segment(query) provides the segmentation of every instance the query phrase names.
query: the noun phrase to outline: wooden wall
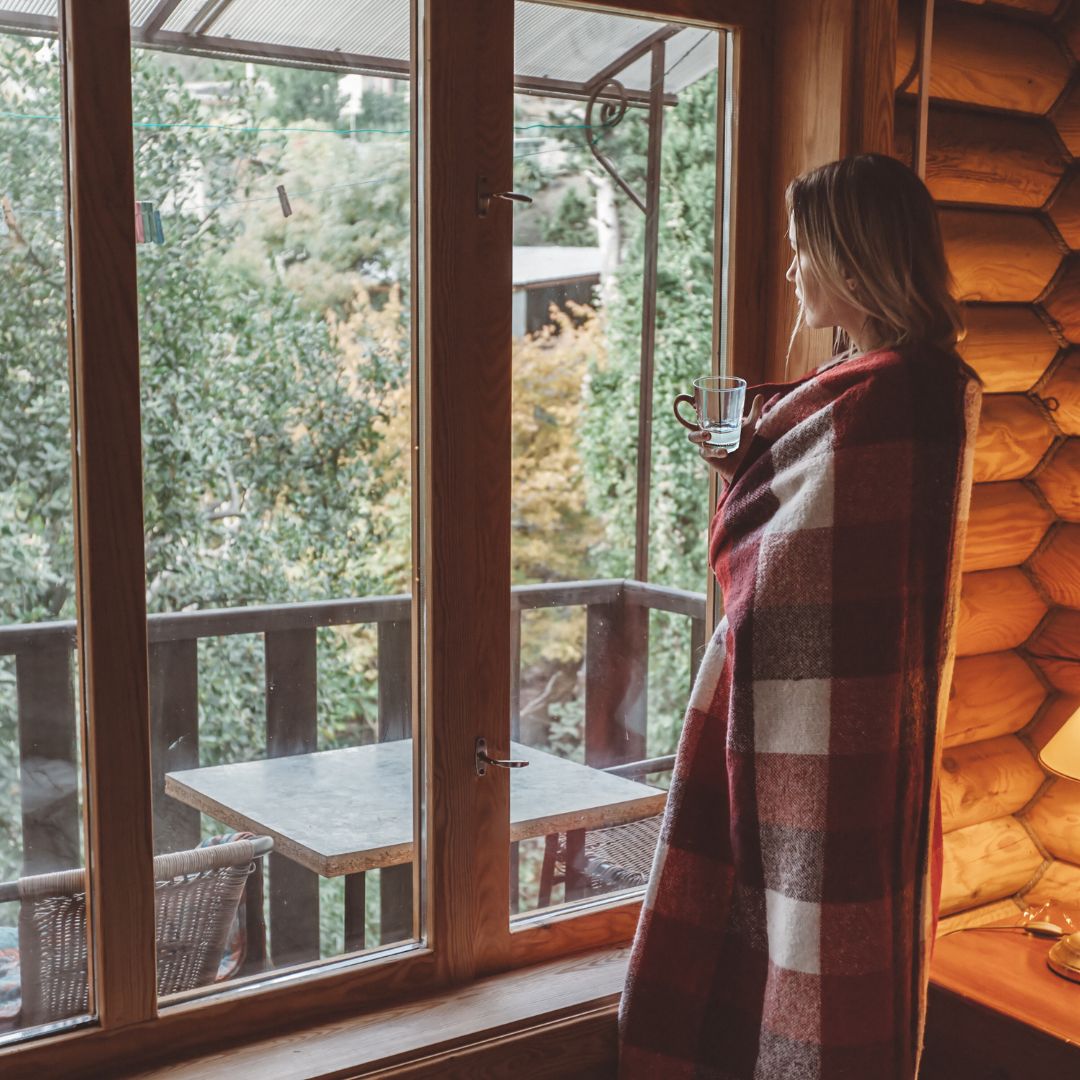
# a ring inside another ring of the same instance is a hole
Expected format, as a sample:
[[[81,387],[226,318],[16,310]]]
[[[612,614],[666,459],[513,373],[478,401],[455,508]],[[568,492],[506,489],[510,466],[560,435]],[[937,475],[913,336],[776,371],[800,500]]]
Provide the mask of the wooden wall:
[[[1053,897],[1080,906],[1080,784],[1049,777],[1037,763],[1037,751],[1080,703],[1080,665],[1047,656],[1080,660],[1080,0],[1008,0],[1007,4],[937,0],[932,48],[927,183],[938,202],[950,265],[967,309],[969,333],[960,350],[984,380],[986,393],[977,442],[971,519],[964,559],[958,654],[947,727],[942,790],[945,836],[942,930],[1014,914],[1019,906]],[[902,87],[912,68],[921,2],[902,4],[896,55],[896,86]],[[910,92],[899,92],[896,107],[896,153],[910,160],[916,106]]]

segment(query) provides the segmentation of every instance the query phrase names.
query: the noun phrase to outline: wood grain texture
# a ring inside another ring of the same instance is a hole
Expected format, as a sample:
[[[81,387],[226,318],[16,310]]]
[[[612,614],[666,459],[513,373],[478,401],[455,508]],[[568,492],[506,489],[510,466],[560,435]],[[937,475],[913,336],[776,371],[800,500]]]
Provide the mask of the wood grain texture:
[[[1014,813],[1027,804],[1044,781],[1045,775],[1025,745],[1014,736],[1008,735],[946,750],[942,757],[941,789],[943,826],[947,832]]]
[[[862,0],[853,5],[855,18],[852,32],[850,110],[846,141],[848,152],[872,152],[892,154],[894,150],[894,88],[892,79],[898,24],[898,0]]]
[[[1077,986],[1055,975],[1046,967],[1047,941],[1024,935],[975,932],[956,934],[937,942],[931,968],[931,986],[926,1029],[926,1046],[919,1080],[1029,1080],[1072,1077],[1080,1074],[1080,1014],[1076,1008]]]
[[[991,0],[992,5],[1009,8],[1028,13],[1049,17],[1055,14],[1062,6],[1062,0]],[[981,6],[988,0],[957,0],[959,2],[975,6]]]
[[[1046,606],[1020,569],[1006,569],[981,571],[963,575],[957,634],[957,655],[962,657],[1014,648],[1029,636],[1046,613]]]
[[[1066,175],[1054,195],[1047,208],[1050,217],[1058,231],[1070,249],[1077,250],[1080,246],[1080,171],[1074,166]]]
[[[1065,693],[1080,695],[1080,611],[1061,608],[1055,608],[1028,644],[1027,648],[1034,661],[1053,687]],[[1043,657],[1061,657],[1060,661]]]
[[[1029,723],[1046,697],[1046,691],[1032,668],[1014,651],[1006,651],[962,658],[955,663],[947,715],[944,746],[950,748],[1018,731]]]
[[[1080,908],[1080,866],[1070,862],[1055,860],[1048,867],[1038,880],[1034,887],[1023,894],[1023,901],[1029,905],[1038,905],[1049,901],[1053,901]]]
[[[623,948],[581,954],[542,966],[476,981],[472,984],[386,1009],[368,1017],[354,1017],[320,1025],[302,1032],[265,1034],[257,1044],[227,1049],[194,1062],[167,1064],[138,1074],[163,1080],[218,1080],[222,1076],[257,1077],[261,1080],[313,1080],[317,1078],[395,1075],[395,1071],[440,1055],[452,1062],[454,1053],[470,1050],[496,1039],[509,1039],[563,1019],[613,1009],[624,981],[628,952]],[[488,1075],[483,1069],[472,1075]]]
[[[977,906],[940,919],[938,923],[938,939],[956,931],[970,927],[1015,921],[1020,914],[1022,909],[1015,899],[1010,898]]]
[[[1064,261],[1047,294],[1040,302],[1041,306],[1057,325],[1065,339],[1073,344],[1080,344],[1080,255],[1072,255]]]
[[[1075,157],[1080,156],[1080,82],[1074,80],[1049,116],[1069,153]]]
[[[127,0],[103,0],[95,5],[66,0],[61,9],[63,128],[67,165],[65,183],[71,218],[67,250],[74,423],[78,451],[75,458],[76,553],[84,712],[87,728],[85,809],[92,867],[88,899],[93,1002],[103,1028],[120,1027],[149,1019],[156,1011],[154,899],[139,385],[138,317],[135,255],[129,13]]]
[[[1037,751],[1041,751],[1046,744],[1061,727],[1080,707],[1080,698],[1072,695],[1057,695],[1033,725],[1027,736]]]
[[[1054,136],[1052,125],[1042,118],[992,114],[937,103],[929,110],[926,184],[934,198],[940,201],[1039,209],[1052,194],[1065,172],[1067,160]],[[896,156],[910,165],[913,151],[915,108],[911,98],[896,101]]]
[[[963,358],[975,369],[983,380],[986,394],[1027,391],[1052,362],[1058,350],[1057,343],[1035,311],[1027,305],[978,305],[967,305],[964,312],[967,332],[958,349]]]
[[[947,259],[955,280],[957,297],[966,301],[1003,302],[1032,302],[1043,293],[1060,265],[1064,254],[1042,220],[1035,215],[998,212],[987,210],[942,209],[939,215]]]
[[[772,85],[773,56],[771,27],[743,27],[734,34],[732,49],[732,89],[733,101],[731,131],[732,152],[729,211],[729,289],[721,327],[723,336],[721,347],[729,370],[753,383],[767,381],[773,360],[768,308],[774,246],[771,237],[777,226],[777,210],[766,178],[770,175],[772,147],[771,122],[774,89]],[[711,478],[712,490],[715,497],[716,480]]]
[[[1021,113],[1043,114],[1054,104],[1070,77],[1070,63],[1048,29],[984,12],[941,5],[935,11],[933,53],[930,93],[933,98],[993,107]],[[904,4],[901,9],[895,69],[895,85],[899,86],[909,71],[914,59],[920,4]]]
[[[966,572],[1019,565],[1034,551],[1054,519],[1054,515],[1031,491],[1018,481],[976,484],[972,489],[970,512],[965,538],[962,569]]]
[[[1042,409],[1023,395],[986,395],[983,399],[979,425],[976,436],[973,476],[975,483],[1019,479],[1032,471],[1052,444],[1055,436]]]
[[[611,1005],[593,1011],[582,1017],[573,1017],[483,1042],[477,1045],[438,1055],[411,1064],[367,1074],[366,1076],[398,1080],[475,1080],[480,1076],[494,1080],[519,1080],[522,1076],[563,1080],[615,1080],[618,1054],[617,1006]]]
[[[1057,526],[1047,541],[1031,559],[1028,568],[1035,575],[1046,592],[1055,603],[1070,607],[1080,607],[1080,524],[1070,524],[1062,523]]]
[[[801,0],[775,0],[773,92],[777,107],[769,121],[774,146],[767,212],[770,261],[767,280],[769,341],[766,378],[781,380],[797,378],[832,355],[832,330],[802,331],[787,359],[789,338],[796,321],[797,308],[793,287],[783,276],[791,257],[783,199],[786,186],[794,176],[844,155],[847,148],[846,122],[849,111],[849,75],[851,68],[852,5],[846,0],[824,0],[810,5]]]
[[[640,915],[642,896],[632,894],[615,897],[601,909],[584,913],[570,909],[551,909],[540,915],[526,915],[514,922],[511,938],[511,958],[514,966],[544,962],[576,952],[624,943],[632,940]]]
[[[945,834],[942,892],[940,910],[942,914],[949,914],[1005,897],[1024,887],[1044,860],[1022,823],[1010,816],[968,826]]]
[[[1073,349],[1067,352],[1054,368],[1046,382],[1039,388],[1038,393],[1047,409],[1051,412],[1055,423],[1066,435],[1075,436],[1080,435],[1080,350]]]
[[[1058,24],[1058,30],[1070,53],[1075,63],[1080,61],[1080,11],[1075,4],[1070,3],[1065,11]]]
[[[1026,813],[1025,818],[1047,850],[1055,857],[1075,864],[1080,862],[1080,782],[1057,778]]]
[[[1071,438],[1063,442],[1037,474],[1036,481],[1040,490],[1058,517],[1067,522],[1080,522],[1080,440]]]
[[[507,629],[510,623],[511,204],[495,200],[485,218],[477,215],[478,184],[500,192],[512,188],[514,7],[496,0],[456,0],[429,4],[424,17],[422,108],[424,115],[422,292],[425,298],[426,398],[422,403],[425,549],[423,556],[425,642],[423,716],[427,827],[424,874],[428,894],[441,899],[429,908],[428,935],[440,963],[453,978],[469,978],[482,969],[502,966],[509,945],[509,778],[505,770],[492,769],[480,778],[473,767],[476,737],[485,736],[492,756],[508,756],[510,684]]]

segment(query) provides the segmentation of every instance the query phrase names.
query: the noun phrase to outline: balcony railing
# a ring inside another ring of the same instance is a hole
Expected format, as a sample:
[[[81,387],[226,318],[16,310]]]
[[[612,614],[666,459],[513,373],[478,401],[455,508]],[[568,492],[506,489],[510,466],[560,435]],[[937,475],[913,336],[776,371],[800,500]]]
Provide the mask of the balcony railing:
[[[265,661],[265,733],[267,757],[313,752],[317,747],[317,631],[327,627],[374,625],[377,629],[378,739],[386,742],[410,734],[410,596],[389,596],[151,615],[148,620],[154,843],[159,852],[195,847],[200,839],[199,813],[164,795],[164,776],[171,771],[199,767],[198,641],[234,635],[262,635]],[[670,612],[690,619],[691,645],[687,674],[692,681],[705,643],[705,595],[628,580],[598,580],[518,586],[512,589],[510,634],[512,671],[511,735],[520,734],[520,660],[522,613],[528,610],[577,607],[586,608],[584,742],[585,764],[635,777],[671,768],[672,756],[647,759],[647,667],[650,611]],[[73,676],[75,626],[73,621],[0,627],[0,656],[14,656],[16,676],[24,875],[80,866],[81,826],[78,804],[78,740]],[[319,955],[318,876],[281,855],[270,855],[269,932],[272,954],[277,965],[315,958]],[[411,870],[408,866],[380,870],[382,944],[408,937],[411,918]],[[345,878],[345,947],[349,951],[365,947],[365,891],[362,873]]]

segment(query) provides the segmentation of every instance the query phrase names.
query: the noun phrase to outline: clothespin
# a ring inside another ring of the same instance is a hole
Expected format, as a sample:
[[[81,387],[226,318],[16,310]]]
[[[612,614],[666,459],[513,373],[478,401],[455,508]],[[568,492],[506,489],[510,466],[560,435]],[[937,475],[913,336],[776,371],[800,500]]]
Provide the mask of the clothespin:
[[[135,215],[134,219],[136,243],[140,244],[145,242],[143,210],[142,203],[136,200],[135,207]]]
[[[293,213],[290,201],[284,185],[278,185],[276,188],[283,216],[287,218]]]
[[[153,212],[154,226],[154,243],[163,245],[164,239],[161,215],[159,211],[155,209]]]
[[[152,201],[144,201],[141,205],[142,207],[144,243],[150,243],[154,242],[155,237],[154,216],[154,205]]]

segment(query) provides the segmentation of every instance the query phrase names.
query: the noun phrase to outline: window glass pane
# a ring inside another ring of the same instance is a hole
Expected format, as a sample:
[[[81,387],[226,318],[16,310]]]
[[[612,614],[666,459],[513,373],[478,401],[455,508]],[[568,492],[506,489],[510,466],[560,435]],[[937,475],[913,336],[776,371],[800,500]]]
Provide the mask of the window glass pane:
[[[531,762],[511,775],[512,909],[518,913],[640,885],[647,877],[691,679],[694,648],[704,644],[708,472],[671,413],[672,399],[714,369],[717,194],[717,110],[724,94],[722,33],[586,10],[520,2],[516,8],[515,188],[534,200],[515,209],[513,291],[512,670],[515,674],[511,724],[515,755]],[[641,425],[642,374],[651,371],[651,449]]]
[[[340,51],[382,58],[360,70],[313,68],[303,26],[277,26],[262,5],[239,3],[185,31],[183,49],[134,49],[132,89],[135,145],[155,849],[177,857],[158,866],[158,992],[167,995],[214,983],[223,990],[263,973],[412,939],[411,557],[411,159],[408,0],[392,0],[360,34],[389,32],[394,41],[340,40]],[[246,40],[272,52],[274,64],[236,59]],[[237,46],[228,55],[212,51],[226,37]]]
[[[75,648],[76,611],[72,501],[70,401],[67,347],[59,50],[55,39],[4,33],[0,35],[0,269],[5,299],[0,311],[0,883],[0,1043],[38,1025],[63,1021],[88,1013],[80,729]]]

